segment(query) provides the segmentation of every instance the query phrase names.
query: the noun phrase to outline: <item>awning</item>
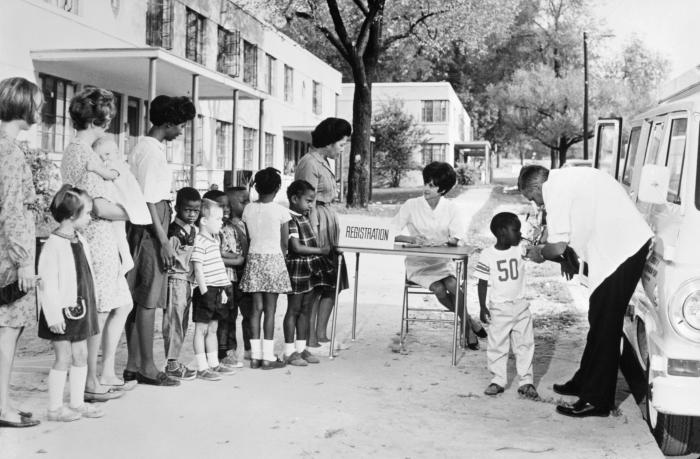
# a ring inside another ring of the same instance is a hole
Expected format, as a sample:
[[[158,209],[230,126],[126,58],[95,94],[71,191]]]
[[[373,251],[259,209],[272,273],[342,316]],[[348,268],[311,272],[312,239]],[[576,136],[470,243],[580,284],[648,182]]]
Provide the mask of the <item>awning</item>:
[[[282,126],[282,130],[284,135],[289,137],[293,137],[297,140],[300,140],[311,143],[311,132],[315,129],[316,125],[296,125],[294,126]]]
[[[178,56],[160,48],[149,47],[145,48],[80,49],[41,50],[31,51],[30,55],[38,72],[87,84],[92,84],[112,90],[147,99],[149,83],[149,63],[152,59],[156,60],[155,94],[191,96],[193,75],[199,75],[199,99],[232,99],[234,90],[239,90],[239,99],[264,99],[268,95],[227,75],[217,72],[183,57]]]
[[[491,147],[489,141],[473,141],[471,142],[456,142],[454,145],[454,152],[457,154],[461,154],[465,156],[474,157],[483,157],[487,156],[490,151]]]

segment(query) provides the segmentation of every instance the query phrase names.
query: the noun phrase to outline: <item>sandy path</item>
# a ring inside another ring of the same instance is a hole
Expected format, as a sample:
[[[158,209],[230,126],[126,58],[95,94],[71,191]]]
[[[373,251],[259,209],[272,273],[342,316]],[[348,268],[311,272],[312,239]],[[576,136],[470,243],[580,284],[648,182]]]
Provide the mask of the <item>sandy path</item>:
[[[338,336],[343,349],[333,361],[323,358],[320,365],[304,368],[287,368],[271,372],[244,369],[220,382],[193,381],[176,388],[138,387],[122,399],[103,405],[107,414],[102,420],[82,420],[71,424],[43,423],[40,428],[24,430],[0,429],[0,458],[46,457],[50,458],[195,457],[363,457],[410,458],[455,457],[587,457],[654,458],[661,457],[630,396],[621,404],[621,414],[605,419],[569,420],[555,414],[551,383],[564,380],[574,371],[586,330],[574,305],[562,309],[562,298],[549,298],[547,283],[560,282],[550,269],[536,272],[538,282],[529,290],[543,297],[534,308],[538,318],[535,374],[543,402],[518,400],[514,384],[495,400],[481,394],[489,380],[484,351],[464,353],[456,369],[450,366],[450,328],[415,326],[409,335],[406,354],[392,352],[399,328],[403,259],[363,254],[361,261],[357,342],[350,342],[351,293],[341,295]],[[21,371],[15,374],[12,387],[23,398],[21,405],[42,414],[46,402],[45,379],[47,362],[44,355],[20,362]],[[490,189],[470,190],[458,199],[466,214],[472,215],[486,202]],[[354,256],[348,256],[349,271],[354,273]],[[162,346],[159,340],[155,345],[162,359]],[[280,301],[279,316],[284,313],[284,301]],[[282,334],[278,323],[278,343]]]

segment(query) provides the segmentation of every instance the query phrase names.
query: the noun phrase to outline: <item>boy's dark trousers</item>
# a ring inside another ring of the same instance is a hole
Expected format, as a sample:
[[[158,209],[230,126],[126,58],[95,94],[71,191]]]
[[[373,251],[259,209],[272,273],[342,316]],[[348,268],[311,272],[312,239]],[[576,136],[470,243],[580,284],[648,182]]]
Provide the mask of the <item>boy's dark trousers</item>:
[[[607,278],[595,290],[590,296],[588,318],[590,327],[579,369],[571,380],[578,389],[580,399],[598,408],[613,409],[620,354],[620,341],[622,336],[623,320],[627,307],[642,274],[650,244],[648,241],[632,256],[626,260]]]
[[[222,356],[226,351],[237,350],[238,345],[236,335],[236,321],[240,310],[242,316],[242,331],[245,350],[250,350],[250,318],[253,309],[252,304],[252,296],[248,293],[241,291],[237,282],[232,282],[232,287],[226,290],[228,297],[227,309],[228,315],[219,322],[217,333],[219,352]]]

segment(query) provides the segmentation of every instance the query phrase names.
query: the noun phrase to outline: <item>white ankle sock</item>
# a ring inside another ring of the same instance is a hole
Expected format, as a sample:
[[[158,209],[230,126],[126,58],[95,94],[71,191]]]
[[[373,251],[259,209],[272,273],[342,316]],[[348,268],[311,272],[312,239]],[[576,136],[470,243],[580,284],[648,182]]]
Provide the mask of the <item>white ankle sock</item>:
[[[262,340],[260,339],[252,339],[250,340],[251,348],[251,359],[256,360],[261,360],[262,358]]]
[[[295,352],[296,352],[295,344],[293,343],[285,343],[285,348],[284,355],[288,357],[289,356]]]
[[[49,410],[55,410],[62,407],[63,403],[63,398],[67,372],[60,370],[50,369],[48,377]]]
[[[295,342],[296,352],[300,353],[301,354],[306,348],[306,340],[296,340]]]
[[[215,368],[219,366],[218,353],[217,351],[213,352],[206,353],[206,358],[210,368]]]
[[[82,406],[84,403],[84,397],[87,374],[87,365],[79,367],[75,366],[71,366],[69,375],[70,397],[70,408],[76,408]]]
[[[203,371],[208,369],[209,367],[207,360],[206,354],[202,353],[200,354],[196,354],[195,356],[197,364],[198,370],[199,371]]]
[[[264,360],[271,361],[275,361],[276,357],[274,353],[274,340],[270,340],[264,339],[262,342],[262,356]]]

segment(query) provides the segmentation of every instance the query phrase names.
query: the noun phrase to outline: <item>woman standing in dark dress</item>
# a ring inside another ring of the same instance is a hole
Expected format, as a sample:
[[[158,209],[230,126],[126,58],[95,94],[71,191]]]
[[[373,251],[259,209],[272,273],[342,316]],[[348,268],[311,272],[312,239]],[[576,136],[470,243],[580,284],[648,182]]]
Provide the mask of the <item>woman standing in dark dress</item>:
[[[352,129],[348,121],[338,118],[326,118],[312,131],[312,142],[313,148],[305,155],[300,160],[295,173],[295,180],[304,180],[310,183],[316,191],[316,202],[309,215],[310,220],[317,237],[319,246],[337,246],[339,235],[338,216],[329,204],[337,198],[336,180],[334,171],[328,160],[337,158],[346,148]],[[320,343],[329,342],[327,328],[335,300],[335,280],[338,274],[334,272],[333,286],[322,290],[320,302],[312,308],[308,343],[310,347],[318,347]],[[344,260],[341,266],[340,288],[345,290],[348,286],[348,280]],[[329,263],[333,266],[337,266],[336,255],[332,252],[327,256]]]

